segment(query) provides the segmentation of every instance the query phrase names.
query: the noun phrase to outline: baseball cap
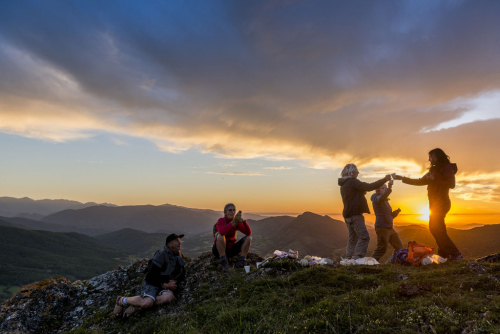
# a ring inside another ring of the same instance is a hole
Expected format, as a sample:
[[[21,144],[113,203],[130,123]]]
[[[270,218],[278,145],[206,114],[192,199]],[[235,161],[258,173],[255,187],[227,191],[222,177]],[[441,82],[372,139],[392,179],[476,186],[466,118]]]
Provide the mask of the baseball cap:
[[[165,244],[168,244],[169,242],[178,238],[180,238],[184,237],[184,234],[176,235],[178,234],[169,234],[171,235],[167,236]]]

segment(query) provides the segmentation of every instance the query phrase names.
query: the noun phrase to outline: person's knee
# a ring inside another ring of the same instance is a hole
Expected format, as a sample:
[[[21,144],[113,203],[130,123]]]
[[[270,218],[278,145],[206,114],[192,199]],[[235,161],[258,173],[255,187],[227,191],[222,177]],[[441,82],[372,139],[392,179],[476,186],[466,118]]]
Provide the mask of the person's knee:
[[[225,243],[225,238],[224,236],[219,234],[219,236],[218,234],[216,240],[218,244],[224,244],[225,246],[226,241]]]
[[[163,304],[172,302],[175,298],[174,294],[170,291],[165,291],[167,292],[162,293],[161,297],[160,304]]]
[[[149,297],[145,297],[144,299],[143,297],[141,304],[141,308],[150,308],[154,305],[155,301],[151,298]]]
[[[251,236],[247,236],[245,240],[246,245],[247,244],[251,244],[252,240],[252,237]]]

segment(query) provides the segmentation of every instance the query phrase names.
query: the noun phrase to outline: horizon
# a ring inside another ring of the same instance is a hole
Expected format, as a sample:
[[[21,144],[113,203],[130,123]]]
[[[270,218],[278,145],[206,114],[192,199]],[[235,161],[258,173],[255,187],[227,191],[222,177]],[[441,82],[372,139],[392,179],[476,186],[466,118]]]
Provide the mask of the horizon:
[[[251,213],[278,213],[317,212],[335,215],[343,211],[337,179],[345,163],[356,163],[361,181],[372,182],[392,173],[418,178],[427,171],[429,150],[441,147],[458,166],[455,189],[450,192],[452,206],[447,222],[462,221],[450,217],[499,215],[500,192],[500,157],[496,153],[500,138],[500,55],[499,2],[388,1],[383,3],[333,2],[263,2],[239,3],[217,2],[152,1],[145,5],[137,3],[68,1],[63,3],[7,2],[0,13],[0,172],[0,196],[39,198],[68,198],[81,202],[111,203],[117,205],[174,205],[219,211],[228,201]],[[404,213],[422,216],[429,214],[426,187],[411,187],[396,180],[390,204]]]

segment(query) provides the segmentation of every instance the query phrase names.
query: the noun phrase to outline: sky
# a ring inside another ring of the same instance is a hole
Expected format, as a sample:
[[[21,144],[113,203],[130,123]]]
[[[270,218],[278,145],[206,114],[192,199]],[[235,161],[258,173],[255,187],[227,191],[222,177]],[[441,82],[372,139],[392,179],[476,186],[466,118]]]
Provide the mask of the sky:
[[[344,164],[354,163],[359,167],[361,180],[371,182],[393,172],[414,178],[424,174],[428,166],[427,152],[439,146],[458,164],[457,186],[452,193],[452,213],[481,214],[499,213],[500,193],[500,53],[500,2],[492,1],[160,1],[6,1],[0,11],[0,196],[63,199],[131,205],[167,203],[198,208],[220,209],[229,201],[242,210],[256,212],[299,212],[338,213],[343,209],[337,179]],[[396,183],[390,202],[409,214],[426,212],[426,189]]]

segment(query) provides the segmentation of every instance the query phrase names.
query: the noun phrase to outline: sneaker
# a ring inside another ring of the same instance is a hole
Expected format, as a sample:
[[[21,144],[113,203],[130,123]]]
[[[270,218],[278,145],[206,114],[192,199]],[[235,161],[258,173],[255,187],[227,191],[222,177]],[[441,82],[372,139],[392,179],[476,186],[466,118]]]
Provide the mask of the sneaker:
[[[240,256],[238,259],[238,260],[235,265],[235,268],[244,268],[247,264],[246,257]]]
[[[224,272],[228,271],[229,267],[229,265],[227,259],[223,259],[225,260],[221,260],[220,262],[222,269],[223,273]]]
[[[464,259],[464,256],[460,253],[457,255],[450,255],[449,257],[449,261],[455,261]]]
[[[115,305],[113,312],[116,318],[117,317],[122,317],[123,313],[123,311],[125,307],[122,302],[123,297],[119,296],[116,300]]]

